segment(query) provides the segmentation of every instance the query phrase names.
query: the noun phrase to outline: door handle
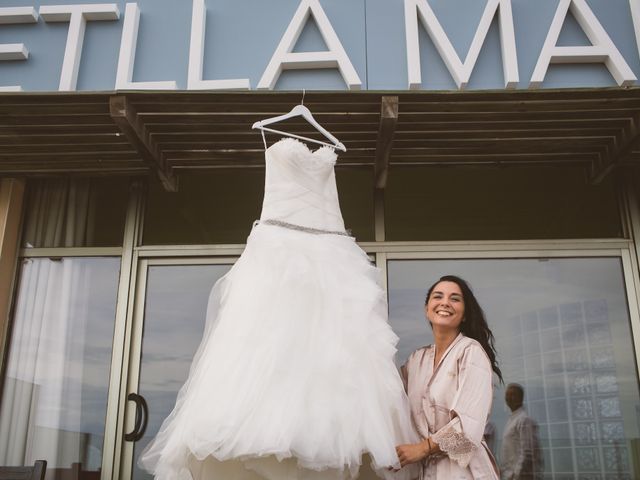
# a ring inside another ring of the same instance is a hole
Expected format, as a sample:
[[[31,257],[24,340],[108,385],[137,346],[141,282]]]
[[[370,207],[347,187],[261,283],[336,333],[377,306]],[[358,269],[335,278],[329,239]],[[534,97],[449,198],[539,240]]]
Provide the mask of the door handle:
[[[148,408],[147,403],[143,396],[136,393],[129,393],[126,400],[135,402],[136,406],[135,424],[132,432],[126,433],[124,437],[126,441],[136,442],[142,438],[146,430],[148,421]]]

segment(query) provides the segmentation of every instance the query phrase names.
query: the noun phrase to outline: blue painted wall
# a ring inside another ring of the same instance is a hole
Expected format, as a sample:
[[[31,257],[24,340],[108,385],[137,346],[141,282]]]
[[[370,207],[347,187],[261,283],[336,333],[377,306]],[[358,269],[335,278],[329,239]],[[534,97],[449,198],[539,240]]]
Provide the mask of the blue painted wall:
[[[249,78],[252,88],[256,87],[298,5],[299,0],[207,0],[207,26],[203,79]],[[320,0],[366,90],[405,90],[407,86],[407,68],[403,0]],[[192,4],[190,0],[138,0],[141,16],[133,81],[176,80],[179,89],[186,89]],[[58,86],[69,23],[47,23],[40,18],[37,24],[0,25],[0,43],[24,43],[31,53],[27,61],[0,61],[0,86],[21,85],[25,91],[56,91]],[[122,16],[119,21],[88,21],[78,78],[77,91],[109,91],[114,89],[125,4],[125,0],[116,0]],[[527,87],[559,0],[512,0],[521,88]],[[485,0],[428,0],[461,58],[465,57],[486,4]],[[586,0],[636,75],[640,78],[640,62],[628,0]],[[585,65],[551,65],[547,74],[543,88],[616,86],[615,82],[603,64]],[[500,89],[504,86],[497,17],[492,24],[467,89]],[[426,32],[420,28],[423,90],[456,90],[454,82]],[[338,70],[284,71],[276,86],[276,90],[309,89],[346,89]],[[296,47],[297,51],[326,49],[315,22],[309,21]],[[560,38],[560,45],[590,45],[576,20],[569,16]],[[0,0],[1,7],[96,3],[89,0]]]

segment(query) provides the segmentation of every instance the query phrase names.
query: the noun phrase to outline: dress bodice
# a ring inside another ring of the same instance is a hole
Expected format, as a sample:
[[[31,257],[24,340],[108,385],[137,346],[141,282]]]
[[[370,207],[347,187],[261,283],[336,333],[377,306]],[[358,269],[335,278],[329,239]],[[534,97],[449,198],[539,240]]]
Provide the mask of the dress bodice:
[[[265,193],[260,220],[277,220],[309,228],[340,231],[344,231],[344,224],[340,210],[334,171],[334,166],[337,156],[334,150],[329,147],[322,147],[312,152],[304,143],[292,138],[285,138],[270,146],[265,153],[266,162]]]

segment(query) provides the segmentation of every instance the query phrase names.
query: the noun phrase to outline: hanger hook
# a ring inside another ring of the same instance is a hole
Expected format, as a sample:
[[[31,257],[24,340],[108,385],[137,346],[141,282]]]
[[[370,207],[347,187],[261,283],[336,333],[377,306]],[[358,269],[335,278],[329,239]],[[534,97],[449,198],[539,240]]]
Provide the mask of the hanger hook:
[[[306,90],[303,88],[301,103],[301,105],[304,105],[304,101]]]

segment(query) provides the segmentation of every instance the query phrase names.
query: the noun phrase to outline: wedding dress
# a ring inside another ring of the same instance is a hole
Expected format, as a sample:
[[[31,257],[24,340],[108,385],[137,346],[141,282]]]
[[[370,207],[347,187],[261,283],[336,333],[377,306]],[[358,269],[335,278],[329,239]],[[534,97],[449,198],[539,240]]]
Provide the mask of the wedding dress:
[[[403,385],[393,361],[397,339],[387,323],[386,295],[380,285],[379,272],[344,229],[333,170],[337,154],[326,146],[312,152],[300,141],[285,137],[266,150],[265,196],[260,220],[255,223],[244,251],[233,267],[211,290],[204,338],[193,360],[188,379],[178,394],[176,406],[138,462],[160,480],[289,480],[338,480],[355,478],[369,466],[362,466],[364,453],[371,459],[371,465],[379,477],[409,480],[416,472],[406,467],[395,473],[387,467],[399,467],[395,445],[416,441]]]

